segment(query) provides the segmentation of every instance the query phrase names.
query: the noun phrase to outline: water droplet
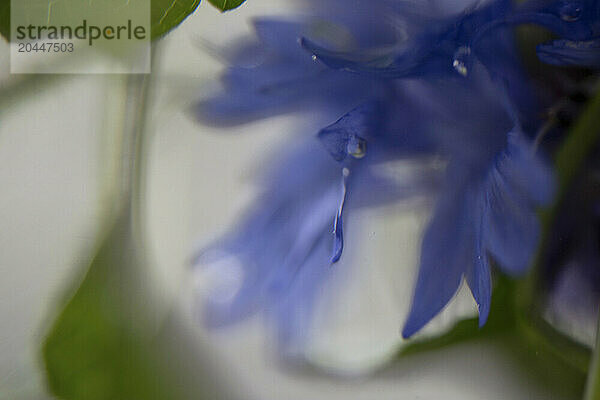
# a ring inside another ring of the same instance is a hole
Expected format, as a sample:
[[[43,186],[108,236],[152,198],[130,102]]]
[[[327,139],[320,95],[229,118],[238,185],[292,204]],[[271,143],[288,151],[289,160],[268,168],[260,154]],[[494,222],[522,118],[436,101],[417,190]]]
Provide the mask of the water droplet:
[[[468,74],[468,69],[467,62],[470,55],[471,51],[470,47],[462,46],[455,51],[454,55],[452,65],[457,72],[465,78]]]
[[[312,57],[311,57],[313,61],[317,61],[318,57],[316,55],[312,55]]]
[[[343,230],[343,213],[346,199],[347,191],[348,178],[350,174],[350,170],[345,167],[342,170],[341,198],[337,213],[335,217],[333,230],[334,238],[333,249],[331,258],[330,260],[332,264],[338,262],[342,255],[344,245]]]
[[[346,150],[349,155],[356,159],[362,159],[366,154],[366,150],[367,144],[366,140],[362,138],[355,135],[352,135],[349,139],[347,144],[347,148]]]
[[[562,20],[568,22],[574,22],[578,20],[581,16],[583,8],[581,4],[577,2],[569,2],[571,3],[566,3],[560,8],[559,13]]]
[[[453,66],[456,71],[463,76],[467,76],[468,72],[468,70],[463,61],[455,60],[453,62]]]

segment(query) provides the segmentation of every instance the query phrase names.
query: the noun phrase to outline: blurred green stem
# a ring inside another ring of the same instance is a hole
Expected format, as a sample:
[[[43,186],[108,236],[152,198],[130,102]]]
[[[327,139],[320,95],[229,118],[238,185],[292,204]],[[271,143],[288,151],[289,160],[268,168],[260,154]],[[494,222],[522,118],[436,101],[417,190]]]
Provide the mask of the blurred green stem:
[[[124,129],[125,135],[123,139],[126,150],[124,154],[122,175],[122,197],[119,202],[131,211],[132,234],[139,239],[142,231],[141,225],[143,210],[143,199],[146,159],[148,137],[147,126],[148,110],[149,106],[152,75],[148,74],[139,75],[130,75],[127,80],[127,102],[125,110],[126,119]],[[157,47],[153,46],[153,58]]]
[[[543,251],[549,244],[549,236],[561,207],[566,192],[587,161],[592,155],[600,139],[600,90],[596,89],[596,94],[589,102],[576,122],[571,128],[555,157],[555,168],[558,183],[556,200],[552,206],[541,214],[541,218],[543,226],[543,235],[537,257],[527,278],[521,281],[517,293],[517,298],[519,325],[525,337],[529,337],[535,343],[547,342],[552,350],[567,363],[584,373],[588,371],[589,359],[589,350],[558,331],[542,318],[544,305],[540,299],[543,284],[541,267],[546,262]]]
[[[596,337],[596,342],[592,360],[589,371],[584,398],[584,400],[596,400],[600,399],[600,317],[598,323],[598,327]]]
[[[143,209],[143,200],[147,147],[149,133],[147,129],[148,110],[150,101],[153,74],[131,74],[129,75],[110,75],[107,80],[107,93],[105,125],[104,130],[106,134],[102,138],[104,151],[108,154],[103,155],[102,160],[112,160],[112,163],[106,163],[103,167],[105,176],[103,181],[104,211],[111,217],[118,215],[125,209],[129,210],[131,214],[133,232],[137,237],[142,231],[140,226]],[[153,42],[152,47],[152,67],[157,59],[158,42]]]
[[[549,233],[561,206],[563,199],[573,180],[583,167],[596,147],[600,136],[600,90],[597,83],[596,95],[591,99],[579,118],[570,129],[566,138],[556,153],[554,162],[558,185],[555,203],[548,209],[542,211],[541,216],[543,227],[543,236],[541,240],[540,249],[544,249],[548,245]],[[540,250],[528,277],[524,282],[520,291],[520,301],[522,309],[531,314],[539,315],[539,306],[537,302],[540,282],[539,275],[540,264],[544,263],[543,254]]]

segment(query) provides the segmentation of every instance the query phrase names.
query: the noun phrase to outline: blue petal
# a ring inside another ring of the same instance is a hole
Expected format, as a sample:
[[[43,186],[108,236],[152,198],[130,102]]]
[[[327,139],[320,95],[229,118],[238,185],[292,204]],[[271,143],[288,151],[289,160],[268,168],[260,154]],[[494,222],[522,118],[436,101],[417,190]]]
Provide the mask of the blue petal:
[[[491,304],[491,295],[492,291],[491,282],[491,269],[487,255],[481,253],[476,254],[475,266],[465,276],[469,287],[478,306],[479,316],[479,327],[483,327],[487,321],[489,315]]]
[[[594,40],[584,41],[556,40],[549,43],[543,44],[537,46],[537,54],[540,60],[548,64],[564,66],[575,66],[595,68],[600,68],[600,38]]]
[[[514,275],[522,274],[527,270],[536,251],[540,235],[540,222],[536,212],[536,207],[549,202],[553,193],[553,182],[548,168],[533,155],[531,147],[515,132],[509,135],[507,149],[498,156],[492,169],[489,173],[483,187],[485,202],[483,231],[484,245],[498,262],[499,266],[507,272]]]
[[[474,213],[474,233],[473,238],[474,242],[474,253],[473,251],[474,260],[471,267],[465,275],[467,283],[478,306],[479,314],[479,326],[482,327],[486,322],[490,313],[492,286],[491,288],[491,270],[488,258],[482,243],[483,220],[484,204],[480,195],[472,209]]]
[[[366,90],[374,90],[373,81],[353,76],[351,83],[349,74],[332,71],[313,61],[298,43],[298,36],[306,29],[308,24],[274,19],[258,19],[254,22],[258,41],[241,45],[235,49],[234,54],[228,58],[231,65],[222,76],[223,92],[199,102],[195,108],[195,113],[202,122],[219,126],[231,126],[305,107],[320,110],[331,108],[354,106],[363,96]],[[249,57],[248,53],[253,53],[261,52],[261,57]],[[253,58],[255,63],[248,63],[248,58]]]
[[[219,126],[228,126],[246,123],[254,120],[292,111],[307,109],[320,111],[348,107],[363,99],[364,92],[376,90],[372,82],[364,79],[350,82],[347,75],[325,69],[313,63],[310,68],[300,68],[292,63],[286,62],[259,66],[254,68],[230,68],[224,79],[226,91],[198,103],[194,109],[198,119],[204,123]]]
[[[524,273],[527,269],[535,253],[540,233],[540,228],[538,218],[535,212],[529,205],[514,198],[508,185],[498,173],[494,171],[492,181],[487,188],[486,199],[488,208],[484,222],[485,226],[484,234],[486,247],[496,259],[502,269],[509,273],[516,275]]]
[[[537,207],[550,205],[554,198],[556,190],[555,178],[551,168],[540,152],[535,152],[531,144],[525,139],[523,134],[517,131],[512,131],[508,133],[506,152],[507,157],[498,157],[496,166],[500,172],[515,190],[523,196],[521,198],[532,206]]]
[[[437,26],[437,21],[430,17],[430,10],[416,3],[403,1],[393,2],[369,2],[365,10],[366,3],[357,2],[351,6],[358,11],[354,14],[343,12],[349,7],[346,3],[339,2],[342,8],[337,10],[343,22],[348,23],[357,40],[352,45],[336,46],[332,43],[326,43],[322,40],[316,41],[313,35],[301,39],[302,46],[323,63],[333,69],[375,74],[379,77],[394,77],[407,75],[405,69],[409,69],[411,65],[410,59],[419,59],[419,54],[423,55],[427,53],[426,48],[434,44],[421,42],[426,46],[412,46],[402,42],[399,38],[407,37],[414,38],[422,31],[424,26]],[[417,67],[419,63],[414,62],[411,67]],[[406,51],[404,58],[398,56]]]
[[[327,260],[330,248],[325,236],[315,246],[293,276],[293,281],[279,292],[273,292],[268,302],[264,304],[267,320],[270,324],[270,328],[277,334],[276,343],[282,353],[293,357],[295,352],[301,349],[307,340],[315,306],[320,290],[335,271],[335,269],[327,268]]]
[[[419,273],[409,314],[402,332],[402,337],[407,338],[413,335],[438,314],[454,295],[458,289],[463,276],[472,260],[469,250],[469,232],[471,228],[465,198],[467,188],[462,184],[464,177],[457,171],[452,171],[448,174],[447,189],[439,200],[432,219],[424,235],[421,251]]]
[[[332,69],[366,73],[375,73],[381,77],[394,77],[406,75],[410,68],[408,67],[417,67],[418,64],[409,65],[406,63],[404,69],[394,64],[396,52],[389,49],[382,49],[365,53],[342,51],[329,50],[306,38],[301,38],[301,45],[315,57],[315,59],[323,63]]]
[[[600,9],[596,0],[560,0],[552,2],[534,0],[526,3],[513,15],[509,16],[507,20],[512,23],[523,24],[530,23],[539,25],[548,29],[563,38],[574,40],[586,40],[600,34]]]
[[[301,41],[302,46],[315,56],[317,60],[334,69],[375,76],[379,78],[406,78],[433,75],[442,75],[454,71],[452,67],[452,56],[458,46],[439,45],[437,33],[424,35],[409,45],[400,45],[387,47],[366,51],[356,51],[352,52],[329,50],[320,46],[305,37]]]
[[[273,51],[280,57],[283,56],[292,58],[307,59],[306,55],[298,44],[298,41],[306,29],[306,24],[295,21],[288,21],[280,19],[263,17],[261,18],[254,18],[253,23],[254,29],[259,40],[264,46]]]
[[[392,45],[372,47],[367,50],[333,50],[325,48],[306,38],[302,39],[301,44],[319,60],[331,68],[338,70],[347,70],[357,73],[374,75],[381,78],[400,78],[449,75],[457,72],[465,77],[468,73],[468,67],[478,56],[472,53],[471,44],[485,28],[491,25],[495,19],[503,17],[509,6],[509,2],[494,2],[488,6],[474,8],[452,16],[435,19],[418,13],[410,12],[405,8],[398,10],[402,25],[412,27],[416,24],[419,28],[411,32],[408,40],[401,40]],[[486,39],[472,50],[481,51],[492,66],[494,60],[499,58],[491,55],[496,47],[505,43],[506,35],[494,32],[494,35],[486,34]],[[398,37],[404,36],[399,32]]]
[[[333,220],[338,207],[339,195],[338,183],[340,167],[312,141],[294,147],[293,154],[285,158],[283,163],[277,162],[276,174],[269,175],[264,193],[248,216],[238,221],[236,230],[217,245],[215,250],[233,257],[240,266],[243,277],[239,290],[226,301],[209,301],[205,310],[206,323],[211,326],[220,326],[235,322],[272,302],[277,303],[284,298],[308,259],[317,260],[313,253],[322,241],[330,249]],[[320,266],[326,270],[329,263],[329,253],[320,254]]]

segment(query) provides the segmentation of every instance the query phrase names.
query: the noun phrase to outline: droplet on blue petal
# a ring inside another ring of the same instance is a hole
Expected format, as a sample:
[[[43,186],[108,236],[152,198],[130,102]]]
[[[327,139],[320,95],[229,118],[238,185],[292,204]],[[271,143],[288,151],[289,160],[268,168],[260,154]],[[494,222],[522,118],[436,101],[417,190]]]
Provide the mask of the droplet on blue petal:
[[[570,2],[566,3],[560,8],[559,13],[562,20],[568,22],[574,22],[578,20],[581,16],[583,9],[581,4],[577,2]]]
[[[340,204],[334,222],[334,226],[333,230],[334,236],[334,243],[332,255],[331,259],[331,263],[336,263],[341,257],[343,250],[344,243],[343,238],[343,213],[347,190],[347,179],[350,174],[350,170],[347,168],[342,168],[342,194]]]
[[[346,150],[349,155],[356,159],[362,159],[366,154],[367,144],[366,140],[356,135],[350,136],[348,141]]]
[[[311,58],[312,58],[313,61],[317,61],[318,58],[316,57],[318,56],[313,54]]]
[[[453,58],[452,66],[458,73],[464,77],[468,76],[468,58],[471,53],[470,47],[466,46],[460,46],[455,52]]]

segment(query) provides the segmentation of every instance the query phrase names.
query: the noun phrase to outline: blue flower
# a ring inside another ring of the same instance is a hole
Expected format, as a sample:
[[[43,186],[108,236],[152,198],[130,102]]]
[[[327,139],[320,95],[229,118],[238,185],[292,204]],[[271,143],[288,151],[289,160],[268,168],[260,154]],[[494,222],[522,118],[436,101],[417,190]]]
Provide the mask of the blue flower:
[[[491,264],[514,276],[525,272],[537,248],[540,232],[536,210],[552,201],[554,186],[552,174],[540,150],[532,144],[541,124],[541,108],[532,84],[521,69],[509,27],[514,23],[536,19],[537,23],[546,8],[514,10],[507,1],[496,1],[451,15],[401,2],[383,0],[351,3],[357,7],[368,7],[369,13],[357,12],[342,0],[310,3],[317,10],[315,18],[301,21],[259,20],[254,24],[259,41],[240,46],[227,57],[232,66],[225,72],[223,92],[198,104],[200,120],[225,126],[305,107],[336,122],[318,131],[317,138],[329,155],[311,138],[302,140],[273,167],[276,172],[267,182],[253,210],[214,248],[237,259],[243,270],[240,289],[225,302],[211,302],[207,309],[208,320],[215,325],[231,322],[258,310],[265,310],[274,324],[281,344],[288,348],[304,341],[314,302],[334,263],[343,255],[343,216],[358,207],[400,200],[418,193],[436,198],[436,206],[422,241],[419,274],[410,311],[402,333],[407,338],[422,328],[449,302],[465,279],[478,305],[481,325],[487,320],[491,298]],[[420,182],[388,182],[371,174],[371,168],[381,162],[434,156],[445,162],[445,172],[423,170]],[[583,27],[576,38],[586,38]]]
[[[263,311],[275,329],[281,349],[288,353],[305,341],[315,297],[333,271],[328,266],[342,256],[344,214],[356,208],[419,194],[432,188],[436,173],[424,170],[420,184],[399,188],[396,183],[371,174],[370,165],[389,158],[390,148],[376,142],[366,148],[363,138],[355,138],[343,148],[351,153],[343,164],[336,163],[312,136],[291,143],[289,149],[283,149],[271,167],[273,173],[264,178],[261,195],[247,215],[239,219],[234,230],[216,243],[198,254],[198,262],[209,263],[228,259],[231,264],[240,266],[241,283],[233,295],[224,297],[221,293],[209,298],[204,318],[210,326],[219,326],[234,322],[254,312]],[[340,43],[348,38],[340,26],[316,16],[311,19],[258,19],[253,22],[257,38],[225,51],[223,56],[231,65],[223,75],[223,91],[200,102],[197,107],[199,120],[205,123],[228,126],[295,110],[309,109],[316,120],[317,114],[331,120],[348,109],[382,96],[389,90],[385,81],[332,70],[314,61],[299,44],[299,38],[309,33],[321,38],[326,43]],[[366,113],[375,116],[374,125],[383,120],[375,113]],[[321,9],[341,3],[331,2],[315,9]],[[361,19],[352,25],[361,30]],[[370,33],[378,36],[386,34],[375,31]]]

